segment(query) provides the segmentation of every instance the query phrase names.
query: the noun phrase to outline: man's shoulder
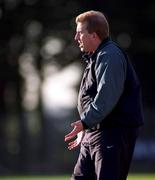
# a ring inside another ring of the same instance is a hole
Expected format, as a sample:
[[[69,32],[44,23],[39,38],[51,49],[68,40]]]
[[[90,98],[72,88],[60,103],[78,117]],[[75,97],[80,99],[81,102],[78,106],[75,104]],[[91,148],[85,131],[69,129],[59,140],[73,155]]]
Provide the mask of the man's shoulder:
[[[109,41],[109,43],[108,43],[102,48],[100,50],[97,55],[96,60],[96,65],[99,65],[101,63],[106,63],[114,65],[121,64],[124,66],[126,66],[126,58],[123,51],[117,44],[118,43],[112,42],[114,41]]]
[[[107,55],[104,57],[112,57],[110,56],[115,57],[120,57],[118,58],[122,57],[123,59],[127,56],[124,54],[126,54],[124,50],[115,42],[111,40],[109,40],[105,45],[100,48],[100,52],[99,50],[97,56],[98,57],[102,55]]]
[[[123,51],[121,47],[115,42],[111,40],[110,40],[105,44],[106,45],[102,47],[101,50],[102,51],[106,51],[107,53],[118,52],[122,52]]]

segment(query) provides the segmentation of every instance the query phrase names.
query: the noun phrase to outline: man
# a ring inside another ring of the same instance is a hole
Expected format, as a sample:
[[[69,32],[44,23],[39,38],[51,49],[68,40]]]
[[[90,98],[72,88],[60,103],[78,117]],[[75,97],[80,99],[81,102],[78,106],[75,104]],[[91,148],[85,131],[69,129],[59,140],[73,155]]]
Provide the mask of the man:
[[[71,124],[73,130],[65,136],[65,141],[68,141],[76,137],[78,137],[67,145],[70,150],[76,148],[80,143],[81,145],[80,153],[71,180],[126,180],[128,173],[134,149],[137,136],[139,131],[139,128],[143,123],[141,99],[140,84],[133,68],[126,55],[117,44],[110,39],[109,32],[109,26],[106,18],[101,12],[95,11],[89,11],[83,13],[76,17],[76,22],[77,26],[76,30],[75,39],[78,42],[80,50],[85,53],[83,57],[87,64],[81,84],[78,100],[78,109],[81,119]]]

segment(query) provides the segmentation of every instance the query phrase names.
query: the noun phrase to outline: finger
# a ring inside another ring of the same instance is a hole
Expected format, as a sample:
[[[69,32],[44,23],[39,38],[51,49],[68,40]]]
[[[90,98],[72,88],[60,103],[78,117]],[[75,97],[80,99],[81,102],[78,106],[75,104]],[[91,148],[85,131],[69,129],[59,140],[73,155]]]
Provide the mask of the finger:
[[[77,142],[75,141],[73,141],[67,144],[70,146],[71,146]]]
[[[77,135],[76,127],[74,127],[74,128],[70,133],[65,136],[65,141],[67,141],[73,138]]]
[[[65,136],[65,142],[70,140],[74,138],[76,135],[74,132],[73,132],[69,133],[69,134]]]
[[[73,143],[67,147],[69,148],[67,149],[71,150],[75,149],[78,145],[74,140],[74,143]]]
[[[68,142],[68,146],[78,146],[79,144],[78,145],[77,140],[76,140],[74,141],[73,141],[69,143]]]

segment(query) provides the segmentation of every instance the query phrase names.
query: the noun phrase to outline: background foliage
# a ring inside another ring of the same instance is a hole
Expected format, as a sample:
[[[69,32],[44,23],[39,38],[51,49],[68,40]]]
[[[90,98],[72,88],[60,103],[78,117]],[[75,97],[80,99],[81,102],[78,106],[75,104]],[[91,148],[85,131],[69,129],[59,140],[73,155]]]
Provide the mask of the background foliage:
[[[111,32],[111,37],[121,45],[127,52],[133,63],[141,81],[143,93],[143,100],[145,120],[145,125],[142,129],[135,154],[132,171],[154,171],[155,158],[155,135],[154,131],[155,123],[154,119],[155,115],[155,94],[155,84],[153,81],[155,60],[154,62],[155,43],[155,39],[154,35],[155,29],[153,25],[155,18],[155,1],[128,0],[124,1],[120,0],[116,1],[112,0],[104,1],[97,0],[93,1],[73,0],[58,0],[0,0],[0,174],[40,174],[69,173],[71,172],[77,156],[78,151],[70,152],[66,149],[66,145],[63,140],[65,135],[69,130],[70,123],[78,118],[76,107],[76,97],[78,90],[80,79],[84,65],[80,60],[80,53],[78,48],[74,41],[75,26],[74,21],[75,16],[84,11],[92,9],[103,11],[109,20]],[[72,91],[68,91],[61,86],[61,84],[71,82]],[[59,105],[55,99],[50,99],[50,93],[59,98]],[[56,79],[48,80],[55,77],[59,77]],[[66,98],[73,96],[73,99]]]

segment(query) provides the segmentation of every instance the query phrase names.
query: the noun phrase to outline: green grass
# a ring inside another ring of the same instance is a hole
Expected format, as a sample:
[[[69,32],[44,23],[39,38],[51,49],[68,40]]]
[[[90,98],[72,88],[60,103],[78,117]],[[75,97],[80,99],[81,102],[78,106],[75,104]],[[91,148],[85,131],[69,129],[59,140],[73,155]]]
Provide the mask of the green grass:
[[[70,176],[2,176],[4,177],[0,176],[0,180],[70,180]],[[155,174],[130,174],[128,178],[128,180],[155,180]]]
[[[155,174],[130,174],[128,178],[128,180],[155,180]]]
[[[70,177],[68,176],[5,176],[7,177],[3,176],[5,177],[0,177],[0,180],[70,180]]]

